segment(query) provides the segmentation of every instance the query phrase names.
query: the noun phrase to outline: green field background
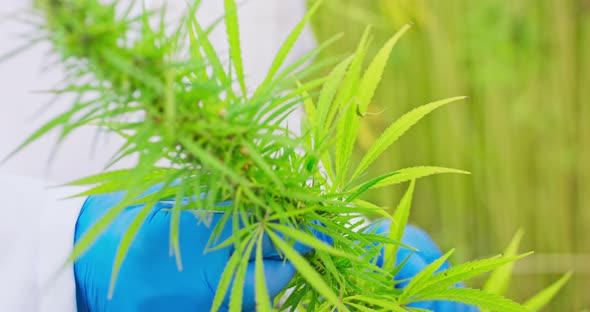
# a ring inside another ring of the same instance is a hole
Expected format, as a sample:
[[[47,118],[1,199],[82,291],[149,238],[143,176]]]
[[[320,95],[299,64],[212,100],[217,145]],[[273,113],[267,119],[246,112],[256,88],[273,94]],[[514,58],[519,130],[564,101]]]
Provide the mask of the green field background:
[[[411,21],[415,24],[396,47],[370,110],[373,114],[365,117],[358,149],[360,155],[390,123],[410,109],[435,100],[460,95],[470,95],[470,100],[445,107],[428,116],[392,147],[372,168],[373,175],[409,166],[434,165],[468,170],[472,175],[444,175],[418,180],[411,221],[429,231],[444,249],[458,248],[453,261],[463,261],[500,253],[520,227],[525,231],[521,251],[535,250],[536,254],[518,264],[508,293],[509,297],[522,302],[568,270],[574,270],[574,277],[546,311],[582,311],[590,308],[590,0],[327,0],[313,20],[313,29],[320,43],[341,32],[344,36],[322,54],[318,61],[353,51],[367,23],[373,25],[373,53],[403,25]],[[395,206],[404,187],[380,189],[370,194],[371,199],[382,205]],[[484,280],[474,280],[472,285],[480,285]]]

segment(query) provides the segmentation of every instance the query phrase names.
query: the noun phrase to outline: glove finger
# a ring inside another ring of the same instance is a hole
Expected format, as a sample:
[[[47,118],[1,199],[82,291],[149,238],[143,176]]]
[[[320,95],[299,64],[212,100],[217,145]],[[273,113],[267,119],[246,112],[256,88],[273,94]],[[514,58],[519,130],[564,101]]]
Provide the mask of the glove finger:
[[[442,256],[442,251],[427,233],[423,230],[415,226],[408,224],[404,230],[404,234],[402,239],[402,243],[413,247],[419,249],[417,253],[425,259],[427,263],[431,263]],[[445,269],[448,268],[448,264],[446,263],[441,267]]]
[[[268,294],[272,302],[277,295],[286,288],[289,283],[296,273],[294,266],[288,261],[278,260],[264,260],[263,267]],[[253,260],[248,266],[245,281],[243,297],[243,310],[250,310],[254,311],[256,306],[255,267],[255,263]]]
[[[395,277],[395,280],[404,280],[413,278],[417,274],[427,267],[428,263],[421,257],[415,253],[410,253],[412,252],[406,249],[398,252],[396,259],[396,266],[402,265],[402,262],[409,258],[403,265]],[[402,288],[406,287],[409,281],[404,281],[404,282],[397,284],[395,288]]]

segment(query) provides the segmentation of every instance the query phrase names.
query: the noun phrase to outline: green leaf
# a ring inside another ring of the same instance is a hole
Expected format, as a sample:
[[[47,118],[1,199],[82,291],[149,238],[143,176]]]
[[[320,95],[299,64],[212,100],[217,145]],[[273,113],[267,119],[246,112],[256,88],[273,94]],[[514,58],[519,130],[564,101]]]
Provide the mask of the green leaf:
[[[368,308],[362,305],[356,303],[348,302],[347,301],[347,305],[353,307],[357,309],[355,310],[366,312],[374,312],[375,310],[371,308]]]
[[[266,284],[264,268],[264,260],[262,251],[263,239],[264,235],[259,235],[256,251],[255,268],[255,285],[256,305],[257,303],[256,311],[271,311],[272,309],[270,305],[271,302]]]
[[[404,26],[390,39],[386,43],[378,52],[365,72],[361,81],[360,80],[359,97],[359,105],[358,110],[362,116],[367,112],[367,108],[373,97],[375,91],[379,83],[392,50],[395,45],[401,37],[412,25],[408,24]]]
[[[405,303],[410,301],[406,301],[413,296],[423,288],[425,282],[431,278],[435,271],[439,269],[446,260],[451,256],[454,251],[454,248],[444,255],[434,261],[421,271],[413,277],[408,285],[404,289],[403,293],[400,297],[400,302]]]
[[[351,296],[346,298],[345,300],[348,301],[352,301],[354,300],[363,302],[368,306],[377,305],[383,308],[385,308],[389,311],[396,311],[405,312],[404,308],[403,308],[398,304],[395,301],[389,300],[378,299],[371,296],[355,295],[356,296]]]
[[[245,98],[247,94],[245,82],[241,48],[240,45],[239,26],[238,21],[237,7],[234,0],[224,0],[224,4],[226,17],[225,18],[226,30],[228,37],[228,41],[232,63],[236,71],[238,81],[242,90],[242,94]]]
[[[491,273],[484,286],[482,290],[492,293],[503,295],[511,279],[512,272],[514,264],[512,263],[508,263],[496,269]],[[504,252],[504,256],[508,257],[512,257],[516,255],[521,240],[524,233],[521,228],[514,236],[508,246]]]
[[[327,244],[316,237],[307,233],[300,231],[285,225],[269,223],[267,227],[275,229],[289,237],[294,239],[299,242],[315,249],[316,250],[320,250],[333,255],[357,261],[358,260],[355,255],[350,255]]]
[[[340,63],[333,69],[323,87],[317,103],[317,109],[316,120],[314,121],[316,133],[315,138],[316,142],[321,141],[328,132],[332,125],[329,114],[331,107],[333,107],[333,100],[335,96],[348,67],[353,59],[351,56]]]
[[[233,283],[232,291],[230,297],[229,312],[238,312],[242,311],[243,296],[243,292],[245,287],[245,279],[247,272],[248,266],[250,263],[248,260],[256,241],[250,235],[247,239],[247,245],[244,251],[238,248],[235,252],[241,255],[242,257],[236,271]]]
[[[218,311],[222,304],[224,300],[235,273],[237,267],[244,255],[238,252],[234,252],[227,262],[216,289],[214,298],[210,312],[214,312]]]
[[[143,207],[131,223],[129,227],[123,236],[118,246],[112,270],[108,294],[108,298],[112,299],[114,291],[115,285],[120,269],[129,249],[139,230],[149,215],[156,202],[151,202]]]
[[[449,269],[439,272],[423,283],[422,287],[426,293],[435,292],[454,286],[458,283],[488,272],[508,263],[512,263],[533,253],[526,253],[518,256],[502,257],[494,257],[487,259],[473,261],[457,265]]]
[[[74,107],[58,116],[48,122],[44,124],[33,133],[22,143],[13,151],[0,162],[0,165],[5,163],[16,154],[36,140],[45,135],[50,131],[59,126],[67,123],[74,114],[86,107],[83,105],[75,105]]]
[[[314,254],[318,257],[322,264],[325,269],[324,277],[331,275],[329,278],[333,279],[334,281],[332,284],[337,288],[343,287],[345,280],[344,276],[341,272],[337,267],[333,258],[326,252],[321,251],[316,249]]]
[[[118,169],[89,176],[66,183],[65,185],[74,186],[79,186],[96,184],[108,182],[112,182],[123,181],[136,171],[133,169]],[[154,178],[161,178],[166,177],[167,174],[173,174],[176,170],[172,168],[154,167],[146,176],[146,180],[150,180]]]
[[[446,104],[467,98],[465,97],[455,97],[438,101],[421,106],[407,113],[401,117],[385,130],[385,131],[370,148],[361,161],[355,172],[352,176],[351,181],[357,177],[383,152],[416,123],[426,115],[436,109]]]
[[[349,203],[355,200],[361,195],[368,190],[378,183],[388,178],[397,174],[399,174],[397,172],[394,172],[374,178],[364,183],[358,187],[354,189],[351,195],[347,196],[346,201],[347,202]]]
[[[389,232],[389,238],[401,242],[406,225],[408,222],[415,184],[415,180],[412,180],[408,189],[400,201],[394,213],[393,218]],[[384,268],[394,268],[396,261],[396,256],[399,246],[397,245],[385,245],[384,264]]]
[[[335,183],[336,188],[341,187],[342,183],[345,179],[348,171],[348,168],[358,133],[360,122],[355,110],[358,101],[357,94],[363,61],[368,49],[370,27],[367,27],[354,54],[354,58],[350,66],[336,100],[337,108],[344,111],[337,121],[336,130],[336,137],[337,141],[335,155],[335,167],[338,173],[338,178]]]
[[[259,154],[259,148],[256,146],[245,140],[240,143],[246,148],[249,155],[256,165],[271,179],[279,190],[284,190],[285,186],[284,186],[282,181],[268,163],[263,157],[263,156]]]
[[[228,167],[223,163],[219,160],[215,158],[206,151],[204,150],[198,145],[194,143],[189,140],[182,140],[183,145],[192,153],[199,158],[205,163],[209,166],[230,177],[236,181],[245,184],[249,183],[237,172]]]
[[[428,176],[437,174],[448,173],[469,174],[470,173],[465,171],[454,169],[441,167],[425,166],[419,166],[417,167],[412,167],[401,169],[385,175],[375,183],[371,185],[370,189],[384,187],[402,183],[416,179]],[[351,190],[353,191],[362,188],[366,183],[363,184],[355,187]]]
[[[489,293],[479,290],[467,288],[452,288],[443,290],[437,293],[428,294],[428,295],[415,297],[411,302],[437,300],[454,301],[474,305],[481,308],[493,311],[510,312],[527,312],[528,310],[524,307],[514,302],[499,295]]]
[[[219,79],[220,83],[224,85],[228,84],[228,78],[220,60],[211,42],[201,26],[198,22],[195,15],[190,16],[192,22],[192,26],[197,35],[200,44],[200,48],[202,48],[207,60],[210,64],[213,71],[212,77]],[[231,87],[226,90],[231,91]],[[191,31],[190,33],[194,35]]]
[[[327,300],[341,311],[349,311],[349,309],[345,306],[337,295],[333,292],[331,288],[323,279],[319,274],[307,261],[307,260],[288,244],[271,231],[266,231],[273,242],[286,256],[290,260],[297,270],[316,291],[326,298]]]
[[[286,58],[302,32],[305,26],[316,11],[319,7],[322,1],[320,0],[315,3],[312,7],[308,9],[307,13],[295,27],[281,46],[274,59],[264,80],[257,89],[255,93],[256,94],[265,90],[272,81],[276,74],[284,63]]]
[[[310,128],[313,129],[315,128],[316,110],[315,104],[314,104],[313,100],[307,91],[307,90],[303,89],[301,93],[304,110],[306,114],[305,113],[305,118],[309,123]],[[296,81],[297,85],[301,90],[303,86],[299,81]]]
[[[86,251],[87,251],[96,240],[100,234],[104,232],[108,227],[119,215],[124,210],[143,193],[154,185],[142,183],[146,174],[150,172],[154,165],[160,158],[157,151],[148,150],[146,154],[142,155],[139,159],[135,169],[135,174],[126,179],[121,185],[123,190],[128,190],[126,194],[120,202],[116,203],[113,207],[109,207],[102,217],[95,222],[80,238],[75,244],[71,253],[65,264],[67,265],[72,263],[76,260]]]
[[[528,310],[533,312],[538,311],[548,304],[565,285],[569,281],[572,276],[572,272],[568,272],[557,281],[538,293],[527,301],[524,305]]]
[[[170,244],[172,253],[175,257],[178,270],[182,271],[183,266],[182,265],[180,245],[179,241],[180,231],[180,221],[183,203],[188,185],[189,180],[186,177],[181,179],[180,185],[176,194],[175,202],[172,211],[170,218]],[[199,193],[194,195],[199,196]]]
[[[159,78],[153,74],[142,68],[138,68],[132,64],[130,60],[126,59],[124,55],[119,55],[117,50],[112,50],[112,47],[105,47],[100,52],[104,59],[106,61],[119,70],[124,73],[130,76],[134,80],[140,82],[145,85],[144,88],[147,87],[152,88],[159,93],[164,90],[164,86]]]

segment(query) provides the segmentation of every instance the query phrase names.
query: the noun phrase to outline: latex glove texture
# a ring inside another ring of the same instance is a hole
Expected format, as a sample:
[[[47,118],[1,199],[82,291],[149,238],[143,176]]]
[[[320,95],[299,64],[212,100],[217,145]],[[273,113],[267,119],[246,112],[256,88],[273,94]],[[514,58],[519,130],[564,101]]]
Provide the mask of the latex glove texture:
[[[183,270],[179,272],[175,257],[170,256],[170,214],[167,210],[173,207],[173,202],[159,202],[151,210],[145,222],[141,227],[129,250],[118,275],[113,298],[109,301],[108,296],[112,267],[120,240],[144,205],[131,206],[121,213],[85,254],[74,263],[78,312],[119,311],[209,311],[224,268],[233,251],[231,246],[205,253],[206,244],[216,223],[223,217],[221,213],[214,214],[209,226],[200,222],[194,213],[187,211],[181,212],[179,241],[182,257]],[[406,248],[400,248],[396,257],[398,266],[406,257],[410,257],[396,276],[396,280],[410,279],[443,254],[425,231],[413,226],[407,225],[401,242],[420,250],[414,253]],[[296,273],[292,264],[279,258],[277,251],[269,241],[265,240],[263,246],[265,275],[269,294],[272,299],[285,288]],[[76,225],[75,242],[108,210],[121,201],[125,194],[121,192],[112,194],[89,197],[82,208]],[[452,311],[479,311],[474,307],[459,303],[443,301],[416,302],[410,306],[443,312]],[[248,266],[244,290],[243,311],[255,311],[254,274],[254,261]],[[387,235],[390,225],[389,221],[379,221],[371,227],[377,227],[375,234]],[[220,242],[233,235],[230,227],[225,227],[221,233]],[[307,247],[297,243],[294,248],[303,254],[312,251]],[[330,244],[332,239],[316,232],[315,234]],[[229,302],[227,295],[221,310],[227,310]],[[440,270],[449,268],[449,263],[444,263]],[[377,263],[382,266],[382,256]],[[398,285],[404,288],[407,282]]]
[[[107,298],[113,264],[120,240],[144,205],[131,206],[121,213],[85,254],[74,263],[74,268],[77,290],[78,311],[102,312],[107,311],[141,312],[160,311],[209,311],[223,271],[233,251],[231,246],[205,253],[206,244],[215,225],[222,217],[223,213],[215,213],[209,226],[199,222],[194,213],[185,210],[181,213],[179,239],[183,269],[178,271],[175,257],[170,255],[170,242],[169,238],[171,213],[165,210],[173,207],[173,202],[160,202],[151,211],[145,222],[141,227],[129,250],[118,275],[112,299]],[[291,263],[280,259],[276,250],[268,239],[263,242],[264,268],[269,295],[272,299],[286,287],[296,272]],[[80,213],[76,228],[75,241],[79,239],[81,235],[109,209],[123,199],[125,193],[115,193],[107,195],[92,196],[87,199]],[[245,282],[242,311],[255,311],[254,260],[248,266]],[[219,243],[232,235],[231,220],[220,235]],[[295,249],[303,254],[312,250],[302,244],[295,244]],[[228,310],[229,294],[222,305],[221,311]],[[331,244],[330,239],[318,233],[319,237]]]
[[[403,244],[419,249],[415,252],[405,247],[400,247],[396,255],[396,265],[400,265],[408,256],[409,258],[395,277],[395,280],[407,280],[396,286],[403,289],[408,284],[410,279],[423,270],[424,268],[443,255],[440,249],[428,234],[423,230],[415,226],[408,224],[405,228],[402,240]],[[445,301],[426,301],[413,303],[408,306],[412,307],[426,309],[437,312],[475,312],[479,311],[476,307],[457,302]],[[380,220],[375,222],[371,230],[375,230],[375,234],[388,235],[391,222],[388,220]],[[436,272],[451,268],[447,260]],[[377,264],[382,268],[383,262],[383,250],[381,250],[381,255],[377,260]],[[456,287],[464,287],[464,284],[457,284]]]

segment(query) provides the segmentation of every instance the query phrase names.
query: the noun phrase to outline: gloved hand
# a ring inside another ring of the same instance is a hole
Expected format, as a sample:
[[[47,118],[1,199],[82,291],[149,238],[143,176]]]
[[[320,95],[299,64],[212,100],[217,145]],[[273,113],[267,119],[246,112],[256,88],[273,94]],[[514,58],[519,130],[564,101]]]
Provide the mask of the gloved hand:
[[[440,249],[428,234],[420,228],[408,224],[405,229],[402,239],[402,243],[420,250],[413,253],[410,249],[400,246],[396,255],[396,265],[400,265],[402,261],[409,256],[409,258],[395,277],[396,280],[405,280],[413,277],[434,261],[443,255]],[[473,306],[461,303],[448,301],[425,301],[423,302],[417,302],[407,305],[411,307],[426,309],[437,312],[478,312],[477,308]],[[381,220],[374,223],[368,230],[375,230],[375,234],[388,235],[391,222],[388,220]],[[382,268],[383,262],[383,250],[381,250],[381,255],[377,260],[377,264]],[[450,268],[450,264],[446,261],[436,272]],[[397,285],[400,288],[406,287],[409,281],[406,281]],[[464,287],[463,284],[457,284],[456,287]]]
[[[176,311],[209,311],[223,271],[232,253],[231,247],[204,253],[208,239],[215,225],[222,217],[222,213],[215,213],[209,227],[198,221],[194,213],[187,211],[181,212],[179,240],[182,258],[183,270],[178,270],[175,257],[169,255],[170,213],[163,208],[172,208],[174,202],[160,202],[153,209],[138,233],[129,250],[118,275],[112,300],[107,299],[112,267],[119,242],[135,216],[140,212],[144,205],[131,206],[121,213],[85,254],[74,263],[74,268],[77,290],[78,312],[119,311],[125,312]],[[271,242],[265,240],[263,244],[264,268],[269,295],[272,299],[287,286],[295,273],[293,265],[280,259]],[[125,193],[120,193],[89,197],[83,207],[76,226],[75,241],[97,221],[105,212],[123,199]],[[254,260],[248,266],[245,282],[242,311],[255,311]],[[220,236],[219,243],[232,235],[231,220]],[[312,250],[302,244],[295,244],[295,249],[303,254]],[[227,310],[229,302],[229,291],[221,310]],[[331,244],[331,239],[318,233],[317,236]]]

